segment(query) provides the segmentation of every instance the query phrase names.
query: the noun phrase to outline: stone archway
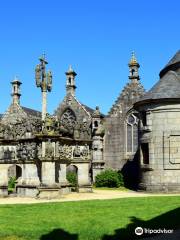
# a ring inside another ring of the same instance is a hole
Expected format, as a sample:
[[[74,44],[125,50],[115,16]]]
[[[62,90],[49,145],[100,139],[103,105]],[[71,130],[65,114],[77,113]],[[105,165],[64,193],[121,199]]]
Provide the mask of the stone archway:
[[[18,178],[22,177],[22,168],[20,166],[16,165],[16,179],[20,179]]]
[[[72,185],[74,189],[71,190],[77,190],[78,184],[78,167],[74,165],[69,165],[66,170],[67,170],[67,179]]]
[[[9,165],[8,172],[8,178],[13,177],[17,178],[16,179],[16,180],[21,177],[22,177],[22,168],[18,165],[14,164],[10,166]]]

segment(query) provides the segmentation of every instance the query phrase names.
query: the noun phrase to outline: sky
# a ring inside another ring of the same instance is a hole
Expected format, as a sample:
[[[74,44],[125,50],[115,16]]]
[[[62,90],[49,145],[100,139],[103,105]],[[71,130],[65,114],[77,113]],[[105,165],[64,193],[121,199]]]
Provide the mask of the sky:
[[[53,73],[53,85],[52,92],[48,94],[48,112],[53,113],[65,96],[65,84],[66,78],[65,73],[70,64],[77,74],[76,79],[76,96],[80,102],[94,108],[98,105],[103,113],[107,113],[128,81],[128,63],[130,59],[132,51],[135,51],[136,56],[140,66],[139,72],[142,83],[147,91],[158,81],[160,71],[180,48],[180,18],[179,14],[180,4],[179,0],[164,1],[160,0],[153,0],[149,1],[141,0],[136,1],[128,0],[30,0],[7,0],[0,2],[0,84],[1,88],[0,99],[0,113],[4,113],[7,109],[11,102],[11,82],[16,75],[22,83],[21,88],[21,105],[41,111],[41,90],[35,86],[34,70],[40,56],[45,53],[48,61],[47,70],[50,69]]]

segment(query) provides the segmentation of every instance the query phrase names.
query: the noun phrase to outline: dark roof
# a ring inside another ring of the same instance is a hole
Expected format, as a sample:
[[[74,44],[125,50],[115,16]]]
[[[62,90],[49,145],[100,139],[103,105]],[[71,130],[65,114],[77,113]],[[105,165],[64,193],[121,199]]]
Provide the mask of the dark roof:
[[[135,106],[147,102],[160,100],[176,101],[180,102],[180,77],[177,70],[179,70],[180,68],[180,52],[179,50],[160,73],[160,80],[143,96],[139,101],[135,103]]]
[[[96,110],[89,107],[88,106],[81,103],[81,105],[85,108],[87,112],[89,112],[91,116],[92,116],[92,115],[94,112]],[[105,117],[105,115],[101,113],[101,117]]]
[[[170,71],[160,79],[137,103],[134,104],[136,105],[141,102],[164,99],[168,100],[179,99],[180,102],[180,81],[179,76],[175,73],[177,72]]]
[[[159,77],[162,77],[170,70],[176,71],[179,67],[180,69],[180,51],[179,49],[176,53],[171,59],[168,63],[161,71],[159,75],[161,76]]]
[[[39,117],[40,119],[41,116],[41,112],[36,110],[25,107],[22,107],[22,108],[27,114],[32,116]]]
[[[0,120],[2,118],[3,114],[0,114]]]

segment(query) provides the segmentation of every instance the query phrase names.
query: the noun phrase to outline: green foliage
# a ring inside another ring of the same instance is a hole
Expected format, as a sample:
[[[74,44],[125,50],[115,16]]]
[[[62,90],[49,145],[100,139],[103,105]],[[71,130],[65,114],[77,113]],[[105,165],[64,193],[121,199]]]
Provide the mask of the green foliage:
[[[124,186],[123,178],[122,174],[117,172],[117,171],[110,169],[108,169],[101,172],[101,173],[96,176],[95,181],[95,186],[98,187],[107,187],[112,188],[116,187],[117,188],[121,186]]]
[[[74,172],[68,172],[67,175],[67,179],[69,182],[69,184],[70,182],[72,186],[76,187],[77,185],[77,174]]]
[[[8,185],[8,190],[12,191],[15,187],[16,182],[16,178],[17,177],[13,176],[9,178]]]

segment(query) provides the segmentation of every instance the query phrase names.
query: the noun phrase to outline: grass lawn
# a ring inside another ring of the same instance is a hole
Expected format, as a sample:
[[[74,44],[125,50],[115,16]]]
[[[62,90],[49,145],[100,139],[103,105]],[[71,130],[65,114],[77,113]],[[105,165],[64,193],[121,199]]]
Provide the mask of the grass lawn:
[[[134,229],[138,226],[150,228],[163,228],[176,229],[180,228],[180,196],[166,196],[162,197],[129,198],[110,200],[99,200],[58,203],[51,203],[19,205],[0,205],[0,240],[51,240],[133,240],[137,238],[134,233]]]

